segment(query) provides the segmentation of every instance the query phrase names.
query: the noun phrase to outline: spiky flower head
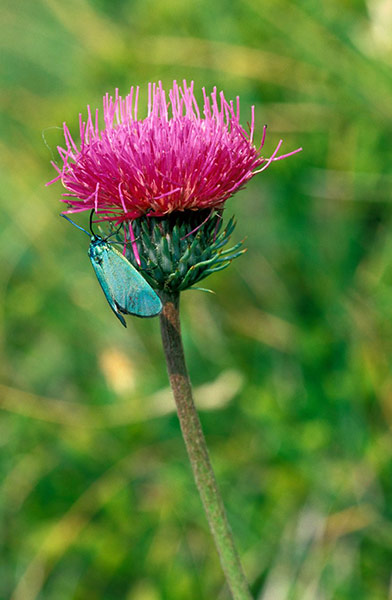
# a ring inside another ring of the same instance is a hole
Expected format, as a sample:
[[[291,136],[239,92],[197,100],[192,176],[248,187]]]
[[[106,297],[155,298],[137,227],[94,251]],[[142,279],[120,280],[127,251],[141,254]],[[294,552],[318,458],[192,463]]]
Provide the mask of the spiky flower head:
[[[145,219],[167,218],[169,214],[182,212],[181,224],[187,221],[186,214],[190,217],[185,246],[191,245],[199,229],[204,230],[205,212],[220,211],[228,198],[258,173],[264,170],[273,162],[294,153],[277,156],[282,140],[268,159],[261,152],[265,139],[265,126],[259,148],[253,144],[254,126],[254,107],[248,132],[240,124],[239,97],[235,102],[226,100],[222,91],[219,96],[215,88],[208,97],[203,87],[203,106],[201,111],[193,93],[193,82],[189,85],[184,81],[182,87],[175,82],[167,95],[161,84],[148,84],[148,115],[143,119],[138,118],[138,103],[139,87],[131,88],[129,95],[122,99],[117,90],[114,98],[106,94],[103,100],[104,129],[100,128],[98,108],[94,114],[88,106],[86,122],[79,115],[80,143],[74,141],[65,123],[64,130],[66,148],[57,148],[63,163],[61,167],[52,163],[58,174],[49,184],[60,179],[67,190],[61,199],[69,205],[67,212],[95,211],[100,221],[110,221],[114,224],[124,223],[124,241],[135,239],[134,227],[139,228]],[[140,245],[133,243],[133,258],[141,269]],[[141,250],[151,252],[146,240]],[[196,232],[191,231],[199,220]],[[169,222],[176,223],[175,215]],[[216,232],[211,239],[215,243]]]

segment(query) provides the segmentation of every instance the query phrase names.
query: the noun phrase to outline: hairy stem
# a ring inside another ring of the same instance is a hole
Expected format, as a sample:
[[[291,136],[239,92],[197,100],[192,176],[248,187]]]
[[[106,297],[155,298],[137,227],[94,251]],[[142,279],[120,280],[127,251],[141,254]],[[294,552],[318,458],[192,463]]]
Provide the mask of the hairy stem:
[[[182,342],[179,315],[179,293],[166,293],[161,293],[163,305],[163,310],[160,317],[162,338],[170,382],[177,407],[178,415],[183,436],[198,490],[204,506],[208,521],[220,558],[221,564],[234,600],[251,600],[251,596],[234,543],[232,535],[210,460],[208,450],[192,395],[192,390],[186,366]]]

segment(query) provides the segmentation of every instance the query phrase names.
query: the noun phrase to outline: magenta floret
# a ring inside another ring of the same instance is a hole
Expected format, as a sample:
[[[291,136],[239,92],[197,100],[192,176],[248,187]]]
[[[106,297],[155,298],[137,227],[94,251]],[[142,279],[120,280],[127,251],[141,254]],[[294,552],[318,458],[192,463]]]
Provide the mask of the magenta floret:
[[[182,86],[175,82],[167,97],[161,83],[149,85],[148,115],[145,119],[137,119],[139,87],[132,87],[128,96],[122,99],[117,90],[114,98],[106,94],[103,100],[104,129],[100,129],[98,108],[93,116],[89,106],[87,110],[88,117],[85,123],[80,115],[80,148],[73,140],[68,128],[64,123],[66,148],[57,148],[63,162],[62,169],[52,162],[59,175],[50,184],[60,179],[67,190],[61,199],[70,206],[68,213],[94,209],[104,219],[120,222],[143,216],[162,216],[175,211],[221,208],[227,199],[257,173],[264,170],[274,161],[290,156],[301,149],[285,155],[277,156],[282,140],[268,159],[260,154],[265,138],[265,127],[259,149],[253,144],[254,124],[254,107],[249,132],[242,128],[240,121],[239,100],[227,102],[222,91],[218,96],[216,87],[208,97],[203,87],[204,104],[202,115],[193,93],[193,82],[189,85],[184,81]]]

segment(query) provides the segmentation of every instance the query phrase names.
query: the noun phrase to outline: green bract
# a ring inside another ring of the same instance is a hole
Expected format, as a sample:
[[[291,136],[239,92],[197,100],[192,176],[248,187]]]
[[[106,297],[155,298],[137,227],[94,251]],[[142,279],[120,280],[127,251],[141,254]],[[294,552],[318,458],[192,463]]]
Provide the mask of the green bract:
[[[223,220],[220,211],[213,214],[209,211],[185,211],[170,214],[164,217],[142,217],[131,221],[136,240],[133,244],[129,244],[126,255],[128,259],[138,270],[150,285],[157,290],[180,291],[188,289],[212,273],[226,268],[232,260],[246,251],[242,246],[242,241],[228,249],[223,249],[227,245],[236,224],[233,216],[222,230]],[[136,246],[140,259],[139,265],[132,246]]]

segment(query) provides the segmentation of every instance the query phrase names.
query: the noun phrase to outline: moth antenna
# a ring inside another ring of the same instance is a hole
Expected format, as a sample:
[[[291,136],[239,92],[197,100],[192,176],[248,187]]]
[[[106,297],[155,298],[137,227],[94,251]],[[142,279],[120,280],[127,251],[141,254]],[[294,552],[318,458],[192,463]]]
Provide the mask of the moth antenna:
[[[91,237],[89,233],[83,228],[70,219],[69,217],[63,214],[60,214],[60,216],[64,218],[76,227],[85,233],[90,237]]]
[[[93,221],[92,221],[95,210],[93,209],[92,208],[90,215],[89,225],[91,234],[92,235],[95,237],[96,237],[96,235],[93,230],[92,227],[92,225]]]

